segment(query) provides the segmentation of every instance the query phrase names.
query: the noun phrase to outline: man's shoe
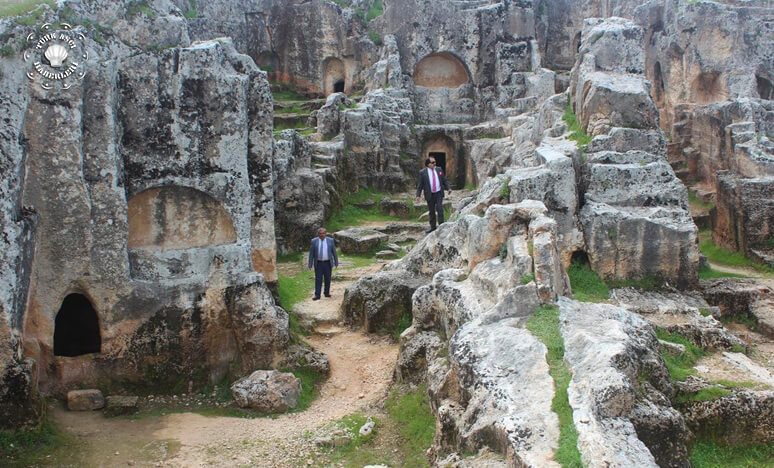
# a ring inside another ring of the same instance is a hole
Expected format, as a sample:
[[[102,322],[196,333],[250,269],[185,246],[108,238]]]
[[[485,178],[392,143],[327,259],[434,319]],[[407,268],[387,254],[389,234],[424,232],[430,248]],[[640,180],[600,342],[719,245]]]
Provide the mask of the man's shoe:
[[[326,298],[330,298],[332,296],[330,294],[326,294],[325,296]]]
[[[319,296],[315,296],[314,298],[313,296],[313,301],[321,300],[320,299],[320,297]]]
[[[426,230],[425,233],[428,234],[436,230],[436,228],[433,228]]]

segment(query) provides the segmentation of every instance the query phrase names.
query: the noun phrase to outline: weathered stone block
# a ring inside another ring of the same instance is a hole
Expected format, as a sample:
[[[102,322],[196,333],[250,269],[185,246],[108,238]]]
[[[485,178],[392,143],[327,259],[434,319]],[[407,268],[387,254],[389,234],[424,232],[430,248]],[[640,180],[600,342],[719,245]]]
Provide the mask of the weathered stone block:
[[[97,389],[87,389],[83,390],[74,390],[67,393],[67,406],[70,411],[89,411],[103,408],[105,405],[105,399],[101,391]]]
[[[352,253],[366,253],[374,249],[383,243],[387,242],[388,236],[375,230],[362,228],[348,228],[348,229],[336,232],[333,236],[342,252],[347,254]]]
[[[106,402],[104,412],[105,416],[111,416],[128,415],[136,413],[139,409],[139,397],[135,396],[119,396],[111,395],[106,398]]]

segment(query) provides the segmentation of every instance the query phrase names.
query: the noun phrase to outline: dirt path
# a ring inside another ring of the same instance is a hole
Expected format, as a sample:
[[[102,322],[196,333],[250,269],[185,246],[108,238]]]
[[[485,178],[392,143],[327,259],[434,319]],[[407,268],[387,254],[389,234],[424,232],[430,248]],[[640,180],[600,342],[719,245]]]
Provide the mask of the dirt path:
[[[330,357],[331,375],[321,387],[319,397],[304,412],[254,419],[223,417],[209,417],[194,413],[180,413],[161,416],[148,416],[137,420],[104,418],[100,413],[80,413],[70,412],[60,407],[52,410],[54,421],[84,446],[76,466],[170,466],[174,467],[219,466],[293,467],[309,465],[321,452],[314,442],[314,435],[326,424],[358,411],[368,414],[375,413],[377,404],[387,395],[397,357],[397,345],[387,337],[370,336],[338,326],[334,322],[346,286],[363,274],[379,269],[380,265],[344,270],[332,289],[333,297],[312,302],[310,298],[295,307],[310,314],[316,310],[321,317],[318,333],[305,338],[308,343]]]
[[[742,275],[753,278],[764,278],[767,276],[754,268],[738,267],[726,266],[711,262],[708,262],[712,269],[720,272],[727,273]]]

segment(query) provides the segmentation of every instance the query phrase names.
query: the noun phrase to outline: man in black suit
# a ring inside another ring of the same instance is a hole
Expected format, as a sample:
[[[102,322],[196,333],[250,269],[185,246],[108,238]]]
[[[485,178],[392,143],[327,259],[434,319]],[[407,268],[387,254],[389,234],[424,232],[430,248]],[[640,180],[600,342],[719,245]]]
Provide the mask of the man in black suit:
[[[326,237],[327,231],[322,227],[318,229],[318,237],[312,239],[308,259],[308,267],[311,269],[314,264],[315,278],[315,294],[312,300],[319,300],[324,278],[324,291],[325,297],[331,297],[330,292],[330,288],[332,267],[338,267],[338,261],[335,244],[333,238]]]
[[[436,162],[435,158],[431,156],[425,160],[426,168],[419,171],[419,178],[417,183],[416,200],[420,201],[420,196],[423,192],[428,205],[430,229],[425,232],[430,233],[436,229],[436,212],[438,219],[438,225],[444,222],[443,204],[444,190],[450,195],[451,191],[450,186],[442,170],[436,167]]]

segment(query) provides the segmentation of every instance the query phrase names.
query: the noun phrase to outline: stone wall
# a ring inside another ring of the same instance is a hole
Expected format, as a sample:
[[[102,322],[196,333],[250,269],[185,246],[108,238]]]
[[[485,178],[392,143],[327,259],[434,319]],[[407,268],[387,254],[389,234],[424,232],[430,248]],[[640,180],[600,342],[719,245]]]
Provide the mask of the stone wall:
[[[0,223],[3,233],[0,303],[0,378],[4,380],[0,409],[11,428],[34,421],[39,408],[36,390],[59,395],[77,386],[96,385],[108,390],[145,388],[158,392],[186,389],[190,383],[217,382],[227,374],[274,366],[282,357],[288,338],[287,313],[276,305],[268,286],[276,280],[274,225],[272,99],[266,76],[226,38],[189,45],[185,18],[173,4],[160,1],[150,4],[147,11],[130,12],[123,3],[84,2],[58,12],[71,20],[107,21],[127,28],[99,41],[86,37],[85,47],[89,54],[86,78],[69,89],[45,89],[26,79],[20,56],[3,62],[3,104],[8,118],[0,127],[2,149]],[[80,301],[96,313],[98,336],[92,338],[100,353],[69,356],[54,344],[58,313]],[[4,40],[16,45],[16,37],[25,37],[33,28],[10,21],[0,23]],[[57,22],[56,13],[43,6],[42,21]],[[160,46],[150,41],[174,35],[176,43]],[[79,301],[63,302],[71,294]]]

